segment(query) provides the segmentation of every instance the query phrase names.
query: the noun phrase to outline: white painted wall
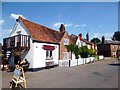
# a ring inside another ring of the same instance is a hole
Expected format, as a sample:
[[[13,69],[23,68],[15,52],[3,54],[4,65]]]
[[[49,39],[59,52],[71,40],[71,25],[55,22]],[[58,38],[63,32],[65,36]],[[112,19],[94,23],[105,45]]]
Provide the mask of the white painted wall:
[[[77,44],[80,48],[82,45],[80,39],[78,38],[76,42],[76,46]]]
[[[75,54],[72,53],[72,60],[76,59],[75,58]]]
[[[69,67],[69,60],[59,60],[59,66]]]
[[[80,65],[84,64],[84,59],[83,58],[79,58],[78,61],[78,65]]]
[[[46,66],[45,62],[50,61],[54,61],[54,64],[58,64],[59,52],[59,45],[54,44],[40,43],[34,43],[32,42],[32,38],[30,38],[30,50],[24,50],[22,53],[21,57],[23,60],[26,59],[29,61],[30,65],[29,67],[32,68],[38,68],[45,67]],[[16,22],[16,24],[11,33],[10,36],[14,36],[19,34],[16,32],[21,31],[21,34],[25,35],[29,35],[28,31],[27,31],[22,23],[23,22]],[[43,50],[42,47],[44,45],[49,45],[57,47],[56,48],[53,52],[53,59],[51,60],[46,60],[46,50]],[[10,59],[11,63],[13,63],[14,60],[12,55]]]
[[[14,36],[19,34],[16,32],[21,31],[21,34],[25,35],[29,35],[28,34],[25,29],[22,25],[22,23],[20,22],[16,22],[15,26],[12,31],[10,35],[10,36]]]
[[[33,45],[31,38],[30,41],[30,49],[29,50],[25,50],[21,55],[21,57],[23,60],[27,59],[30,64],[29,68],[33,68],[34,66],[34,43]]]
[[[54,44],[40,43],[35,42],[34,45],[34,59],[32,60],[34,60],[33,64],[34,62],[33,67],[34,68],[38,68],[47,66],[46,65],[46,63],[44,62],[54,61],[54,64],[58,64],[59,52],[59,45]],[[46,60],[46,49],[45,51],[42,47],[44,46],[42,45],[48,45],[55,46],[56,47],[54,51],[53,49],[53,59],[51,60]]]
[[[30,62],[30,68],[34,67],[33,66],[33,62],[34,52],[34,47],[33,49],[34,46],[32,42],[32,40],[30,37],[30,50],[26,51],[28,50],[24,50],[21,55],[21,57],[23,60],[26,59]],[[11,32],[10,37],[11,35],[11,37],[19,34],[16,32],[21,31],[21,34],[25,35],[29,35],[29,34],[26,29],[25,29],[23,24],[20,22],[16,22],[16,23],[12,31]],[[14,57],[12,56],[11,55],[10,60],[11,66],[13,62],[14,64]]]
[[[87,45],[88,49],[91,49],[91,45],[87,44],[89,45]]]
[[[76,42],[76,45],[80,46],[79,47],[87,45],[86,44],[86,43],[82,41],[78,38]]]

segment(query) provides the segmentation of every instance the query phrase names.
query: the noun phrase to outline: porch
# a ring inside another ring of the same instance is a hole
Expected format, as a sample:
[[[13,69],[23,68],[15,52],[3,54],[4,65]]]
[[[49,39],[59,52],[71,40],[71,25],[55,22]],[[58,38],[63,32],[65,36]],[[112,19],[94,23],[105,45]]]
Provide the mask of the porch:
[[[3,64],[4,67],[4,65],[8,65],[9,63],[9,59],[10,61],[11,56],[15,58],[12,59],[14,60],[14,64],[17,64],[18,60],[21,58],[21,54],[25,52],[27,49],[27,52],[30,48],[30,36],[26,35],[16,35],[16,36],[5,38],[3,40],[3,48],[2,46],[4,57],[3,55],[2,62],[5,62],[1,64]]]
[[[16,49],[29,49],[30,47],[30,36],[26,35],[16,35],[16,36],[5,38],[3,40],[3,50],[7,50]]]

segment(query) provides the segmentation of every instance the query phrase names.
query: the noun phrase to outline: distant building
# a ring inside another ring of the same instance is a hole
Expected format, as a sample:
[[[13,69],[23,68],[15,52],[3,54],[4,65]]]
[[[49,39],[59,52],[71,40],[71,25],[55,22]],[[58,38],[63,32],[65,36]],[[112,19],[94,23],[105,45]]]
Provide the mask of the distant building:
[[[102,40],[101,42],[97,44],[98,54],[100,55],[104,55],[104,57],[117,57],[117,51],[120,47],[120,41],[109,40],[105,40],[105,38],[103,35]]]

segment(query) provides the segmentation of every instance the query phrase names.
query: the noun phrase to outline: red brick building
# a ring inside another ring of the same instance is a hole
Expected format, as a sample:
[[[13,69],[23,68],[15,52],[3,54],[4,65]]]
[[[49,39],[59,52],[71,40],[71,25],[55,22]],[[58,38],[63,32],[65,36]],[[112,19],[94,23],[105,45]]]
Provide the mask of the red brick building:
[[[100,55],[104,55],[104,57],[117,57],[117,50],[120,49],[120,41],[119,41],[105,40],[104,38],[101,40],[103,41],[97,44],[98,54]]]

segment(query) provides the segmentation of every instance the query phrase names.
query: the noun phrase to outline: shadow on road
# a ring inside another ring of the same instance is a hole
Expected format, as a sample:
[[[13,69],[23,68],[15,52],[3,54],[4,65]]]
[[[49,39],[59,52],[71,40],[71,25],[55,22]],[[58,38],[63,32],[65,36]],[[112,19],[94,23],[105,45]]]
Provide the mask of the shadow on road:
[[[117,64],[109,64],[107,65],[116,66],[120,66],[120,63],[115,63]]]
[[[93,74],[99,76],[104,76],[98,72],[93,72]]]

